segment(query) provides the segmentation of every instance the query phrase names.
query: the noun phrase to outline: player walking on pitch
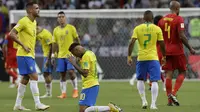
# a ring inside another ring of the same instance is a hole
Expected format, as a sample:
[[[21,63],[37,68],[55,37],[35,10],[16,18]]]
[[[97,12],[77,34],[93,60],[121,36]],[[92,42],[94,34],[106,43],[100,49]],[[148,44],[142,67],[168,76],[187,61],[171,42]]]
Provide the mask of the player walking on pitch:
[[[184,21],[182,17],[180,15],[179,17],[180,7],[180,3],[176,1],[172,1],[171,0],[170,5],[171,14],[169,14],[165,16],[159,21],[158,26],[161,28],[163,33],[166,50],[166,65],[162,67],[166,72],[166,91],[168,98],[168,106],[172,106],[172,102],[177,106],[179,106],[179,103],[177,99],[176,98],[176,94],[177,92],[180,88],[184,80],[186,72],[186,58],[184,54],[183,44],[189,49],[191,54],[195,54],[195,50],[188,44],[188,41],[184,33]],[[172,78],[174,70],[175,70],[178,69],[179,75],[177,76],[173,91],[172,90]]]
[[[78,87],[77,78],[74,69],[73,65],[69,62],[68,58],[71,54],[70,51],[68,51],[70,45],[75,41],[80,43],[76,29],[73,25],[67,24],[66,21],[65,13],[62,11],[58,13],[57,18],[59,24],[60,25],[56,27],[53,32],[53,35],[55,43],[58,47],[58,53],[57,62],[57,66],[56,71],[60,73],[61,76],[60,87],[62,94],[57,98],[66,98],[66,84],[67,86],[66,77],[66,72],[68,72],[70,76],[70,78],[74,87],[73,95],[72,96],[73,98],[77,98],[78,96]],[[52,48],[54,49],[54,47]],[[54,51],[56,50],[52,50]]]
[[[45,110],[49,108],[50,106],[42,104],[40,101],[39,97],[38,80],[38,74],[36,73],[35,64],[35,53],[36,33],[36,17],[39,17],[39,8],[38,4],[34,3],[35,2],[31,2],[27,4],[26,7],[27,16],[26,16],[19,20],[16,26],[11,30],[10,35],[13,40],[18,44],[21,45],[18,47],[17,54],[17,62],[19,70],[20,75],[22,75],[21,82],[19,83],[15,105],[13,109],[16,110],[21,110],[30,111],[30,109],[26,109],[26,108],[22,106],[22,101],[26,90],[26,86],[30,79],[30,88],[35,102],[35,106],[36,110]]]
[[[136,40],[138,40],[139,48],[138,56],[137,61],[136,68],[137,80],[137,86],[140,96],[142,100],[142,108],[145,109],[146,109],[148,105],[145,94],[145,86],[144,81],[146,81],[147,75],[148,73],[150,76],[150,80],[152,83],[151,91],[152,97],[150,109],[157,109],[156,102],[158,94],[158,85],[157,81],[160,80],[160,64],[158,60],[157,49],[156,47],[157,41],[160,45],[163,56],[163,64],[165,64],[165,48],[162,33],[161,29],[157,26],[153,24],[153,14],[152,12],[148,10],[149,11],[145,11],[143,19],[146,22],[138,26],[136,26],[133,32],[131,43],[129,44],[128,51],[128,55],[127,62],[130,67],[132,63],[132,59],[131,55],[134,44]]]

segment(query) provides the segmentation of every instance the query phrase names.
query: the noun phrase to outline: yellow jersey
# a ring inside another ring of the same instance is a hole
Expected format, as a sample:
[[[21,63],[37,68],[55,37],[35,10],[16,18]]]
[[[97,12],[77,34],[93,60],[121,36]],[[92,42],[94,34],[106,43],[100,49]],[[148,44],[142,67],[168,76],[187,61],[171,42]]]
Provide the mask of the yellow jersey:
[[[134,29],[133,33],[132,38],[136,38],[138,41],[138,59],[136,60],[141,61],[154,60],[158,60],[158,57],[156,45],[157,41],[162,41],[163,39],[163,37],[161,29],[157,26],[151,23],[145,23],[140,25],[139,25]]]
[[[14,27],[15,31],[16,29],[18,33],[18,39],[27,47],[31,49],[29,53],[26,52],[22,47],[23,46],[19,46],[16,48],[18,48],[17,52],[17,56],[25,56],[35,58],[35,52],[36,36],[36,20],[33,21],[33,22],[26,16],[24,17],[18,21],[17,25]]]
[[[80,65],[82,69],[85,69],[89,70],[88,76],[87,77],[83,77],[82,75],[82,85],[83,89],[93,87],[91,86],[99,85],[97,71],[97,60],[95,54],[91,51],[87,50],[82,57],[80,61]]]
[[[66,55],[71,55],[70,51],[68,50],[70,46],[74,41],[74,39],[78,38],[78,35],[76,29],[73,25],[68,24],[63,28],[62,28],[59,26],[56,27],[53,32],[53,41],[58,44],[58,50],[59,48],[58,54],[58,58],[65,58],[68,56]]]
[[[39,40],[42,46],[43,54],[44,57],[48,57],[50,49],[49,45],[53,42],[52,39],[52,35],[48,30],[44,29],[39,33],[37,35],[37,40]]]

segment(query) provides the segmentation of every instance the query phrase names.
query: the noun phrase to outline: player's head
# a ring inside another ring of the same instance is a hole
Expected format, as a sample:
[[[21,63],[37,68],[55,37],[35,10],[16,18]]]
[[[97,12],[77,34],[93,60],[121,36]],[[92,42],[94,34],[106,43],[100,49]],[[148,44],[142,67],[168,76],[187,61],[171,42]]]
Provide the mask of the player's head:
[[[153,22],[153,15],[152,11],[148,10],[144,12],[144,17],[142,18],[146,21],[144,22]]]
[[[69,48],[69,51],[75,56],[81,58],[83,55],[85,51],[84,47],[83,47],[78,43],[72,43]]]
[[[26,4],[26,10],[28,14],[30,14],[35,17],[39,17],[39,14],[40,10],[38,4],[34,2],[30,2]]]
[[[57,15],[57,20],[60,25],[62,25],[66,23],[66,19],[65,14],[63,11],[60,11]]]
[[[158,25],[158,23],[160,20],[161,19],[164,17],[162,15],[158,15],[154,17],[154,24],[157,25]]]
[[[170,9],[172,13],[177,13],[175,14],[179,15],[180,9],[180,3],[177,1],[171,1],[170,4]]]

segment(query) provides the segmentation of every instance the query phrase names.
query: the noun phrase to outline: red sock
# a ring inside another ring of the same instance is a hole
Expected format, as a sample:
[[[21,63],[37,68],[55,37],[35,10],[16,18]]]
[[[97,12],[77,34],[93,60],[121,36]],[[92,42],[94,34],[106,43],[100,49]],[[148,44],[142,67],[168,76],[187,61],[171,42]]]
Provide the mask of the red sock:
[[[161,73],[161,79],[164,84],[164,75],[165,74]]]
[[[184,74],[179,74],[176,79],[175,86],[174,84],[174,89],[172,94],[175,95],[176,95],[177,92],[180,88],[184,80],[185,76]]]
[[[166,85],[165,83],[166,87],[166,90],[167,96],[172,93],[172,79],[170,79],[166,78]]]
[[[7,70],[7,72],[11,77],[12,75],[13,79],[12,83],[15,84],[16,78],[17,80],[17,73],[13,71],[9,70]]]

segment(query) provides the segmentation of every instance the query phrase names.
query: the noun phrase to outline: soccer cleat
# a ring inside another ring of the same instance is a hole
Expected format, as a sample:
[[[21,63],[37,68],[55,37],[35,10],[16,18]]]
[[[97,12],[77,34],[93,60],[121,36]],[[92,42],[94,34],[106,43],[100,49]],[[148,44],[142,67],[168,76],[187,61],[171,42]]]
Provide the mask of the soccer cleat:
[[[39,97],[42,98],[51,98],[53,96],[50,94],[45,93],[47,94],[44,95]]]
[[[172,102],[168,102],[167,106],[173,106],[173,103]]]
[[[134,79],[133,78],[129,80],[130,85],[133,86],[134,84]]]
[[[147,109],[148,103],[146,102],[142,104],[142,109]]]
[[[166,89],[167,88],[163,87],[163,91],[166,91]]]
[[[154,105],[151,105],[150,109],[155,110],[159,109]]]
[[[17,105],[19,106],[15,105],[13,109],[15,111],[19,110],[20,111],[31,111],[31,109],[28,109],[23,106]]]
[[[78,90],[76,89],[73,90],[73,95],[72,96],[73,98],[77,98],[78,96]]]
[[[113,112],[123,112],[121,108],[114,104],[110,102],[108,105],[110,107],[110,111]]]
[[[9,88],[15,88],[17,86],[15,84],[11,84],[10,83]]]
[[[49,105],[45,105],[41,103],[40,104],[36,104],[35,107],[35,108],[37,111],[42,110],[43,111],[48,109],[49,108],[51,107]]]
[[[177,106],[179,106],[180,105],[176,97],[177,96],[175,96],[171,94],[170,95],[169,93],[168,98],[172,100],[173,103]]]
[[[61,99],[67,98],[66,97],[66,93],[62,93],[60,96],[56,96]]]

